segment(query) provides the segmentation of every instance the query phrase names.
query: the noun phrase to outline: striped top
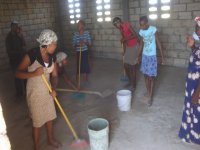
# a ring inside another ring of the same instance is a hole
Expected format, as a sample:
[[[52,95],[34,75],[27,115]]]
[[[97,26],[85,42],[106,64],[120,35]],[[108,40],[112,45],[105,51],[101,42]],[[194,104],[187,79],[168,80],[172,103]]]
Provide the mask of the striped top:
[[[81,41],[86,41],[90,46],[91,42],[91,38],[90,35],[88,31],[84,31],[83,35],[80,35],[79,32],[75,32],[73,36],[73,44],[74,48],[75,46],[80,44]],[[85,44],[82,48],[82,51],[84,51],[88,50],[88,46],[86,45]],[[80,47],[76,47],[76,51],[80,51]]]

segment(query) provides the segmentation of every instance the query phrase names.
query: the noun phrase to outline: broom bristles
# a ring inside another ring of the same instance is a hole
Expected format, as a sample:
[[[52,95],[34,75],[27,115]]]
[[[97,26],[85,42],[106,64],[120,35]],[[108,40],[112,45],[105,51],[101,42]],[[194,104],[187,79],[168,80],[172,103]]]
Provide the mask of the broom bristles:
[[[88,143],[84,140],[79,139],[73,142],[72,143],[70,146],[72,148],[83,148],[88,146]]]

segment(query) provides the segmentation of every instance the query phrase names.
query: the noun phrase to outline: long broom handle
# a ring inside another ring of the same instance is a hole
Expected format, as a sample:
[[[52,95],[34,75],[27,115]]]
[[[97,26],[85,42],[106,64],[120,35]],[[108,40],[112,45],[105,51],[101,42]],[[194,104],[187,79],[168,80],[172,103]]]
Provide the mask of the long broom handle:
[[[124,65],[124,55],[123,56],[123,73],[125,77],[126,75]],[[124,44],[122,42],[122,48],[124,54],[124,45]]]
[[[79,68],[78,81],[78,86],[80,89],[80,75],[81,69],[81,65],[82,57],[81,59],[82,55],[82,47],[80,46],[79,59]]]
[[[99,92],[95,91],[91,91],[81,90],[81,91],[69,89],[62,89],[58,88],[57,90],[56,88],[56,91],[67,92],[75,92],[89,94],[95,94],[101,96],[103,95]]]
[[[64,118],[64,119],[69,127],[75,139],[78,140],[79,139],[76,132],[75,131],[66,114],[60,104],[57,98],[58,97],[54,97],[54,99],[63,116]],[[47,87],[50,92],[52,92],[52,91],[51,87],[46,79],[46,78],[43,73],[42,78]]]

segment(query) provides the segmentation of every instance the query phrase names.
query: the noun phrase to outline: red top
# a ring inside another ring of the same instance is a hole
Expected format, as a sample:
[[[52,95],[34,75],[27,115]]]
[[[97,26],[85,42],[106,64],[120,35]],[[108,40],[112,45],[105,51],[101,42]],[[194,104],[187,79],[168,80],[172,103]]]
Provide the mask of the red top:
[[[131,29],[130,31],[131,24],[128,22],[123,22],[121,26],[120,25],[120,30],[122,34],[125,39],[130,37],[132,34]],[[127,44],[126,45],[127,47],[131,47],[135,45],[136,43],[137,45],[137,39],[135,38],[133,38],[131,39],[126,42]]]

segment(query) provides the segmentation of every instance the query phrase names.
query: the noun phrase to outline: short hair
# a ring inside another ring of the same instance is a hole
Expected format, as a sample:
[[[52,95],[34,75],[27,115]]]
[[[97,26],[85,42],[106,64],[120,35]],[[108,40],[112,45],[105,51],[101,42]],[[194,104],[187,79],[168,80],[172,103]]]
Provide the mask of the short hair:
[[[116,23],[121,23],[122,22],[121,18],[117,17],[115,17],[112,22],[114,26]]]
[[[78,23],[80,23],[84,25],[85,27],[85,22],[83,20],[79,20]]]
[[[141,21],[148,22],[148,20],[147,16],[141,16],[139,20],[141,23]]]
[[[16,23],[11,23],[10,27],[12,28],[13,27],[17,27],[19,25]]]

